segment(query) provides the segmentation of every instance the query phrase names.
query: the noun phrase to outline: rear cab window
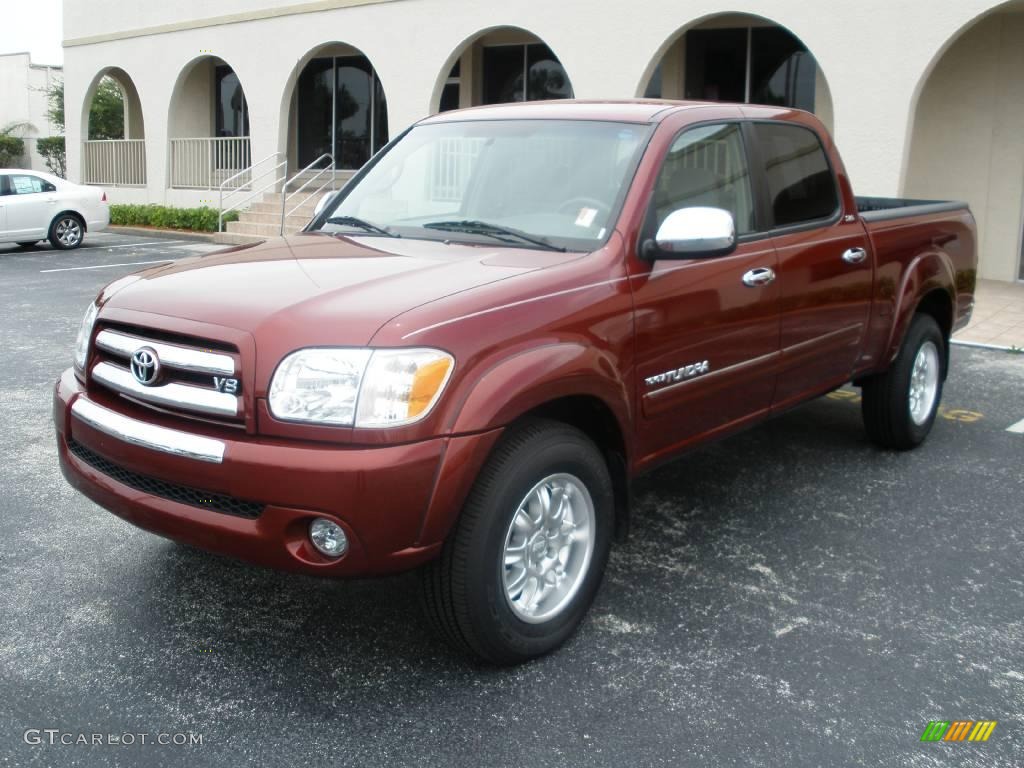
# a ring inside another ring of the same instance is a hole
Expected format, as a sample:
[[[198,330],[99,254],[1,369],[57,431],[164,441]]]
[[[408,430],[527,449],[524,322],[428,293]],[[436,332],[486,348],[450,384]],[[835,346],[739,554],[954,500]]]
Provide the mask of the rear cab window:
[[[826,222],[838,215],[840,206],[835,176],[818,135],[808,128],[798,125],[779,123],[753,123],[753,130],[757,140],[763,166],[768,197],[768,208],[774,228],[780,228]]]

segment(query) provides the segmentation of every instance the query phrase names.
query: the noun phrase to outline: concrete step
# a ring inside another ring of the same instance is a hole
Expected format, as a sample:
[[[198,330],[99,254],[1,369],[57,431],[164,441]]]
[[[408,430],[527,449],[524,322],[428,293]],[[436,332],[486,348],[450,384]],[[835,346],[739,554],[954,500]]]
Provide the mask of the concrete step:
[[[279,211],[275,213],[249,212],[244,213],[239,217],[239,221],[256,224],[267,224],[280,225],[281,217]],[[286,227],[297,229],[301,229],[311,220],[312,216],[307,216],[299,214],[295,214],[287,217],[286,222]]]
[[[239,214],[243,216],[247,212],[259,214],[275,214],[280,217],[282,210],[282,205],[279,197],[276,201],[264,199],[263,201],[255,202],[245,211]],[[296,210],[294,215],[302,215],[308,219],[312,218],[315,211],[316,202],[304,203]],[[288,207],[291,208],[295,207],[295,203],[290,203]]]
[[[240,221],[235,222],[230,222],[226,226],[228,232],[234,234],[242,234],[261,237],[261,238],[280,237],[280,227],[279,223],[269,224],[262,224]]]
[[[232,232],[221,232],[214,235],[214,242],[218,244],[229,245],[242,245],[252,243],[257,243],[265,240],[268,238]]]

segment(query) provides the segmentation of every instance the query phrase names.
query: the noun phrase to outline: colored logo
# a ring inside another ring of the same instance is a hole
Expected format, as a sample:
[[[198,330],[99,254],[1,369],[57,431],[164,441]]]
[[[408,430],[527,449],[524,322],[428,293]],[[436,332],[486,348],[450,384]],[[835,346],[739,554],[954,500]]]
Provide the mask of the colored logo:
[[[997,724],[997,721],[930,721],[920,739],[921,742],[954,741],[958,742],[967,741],[983,742],[988,740]]]

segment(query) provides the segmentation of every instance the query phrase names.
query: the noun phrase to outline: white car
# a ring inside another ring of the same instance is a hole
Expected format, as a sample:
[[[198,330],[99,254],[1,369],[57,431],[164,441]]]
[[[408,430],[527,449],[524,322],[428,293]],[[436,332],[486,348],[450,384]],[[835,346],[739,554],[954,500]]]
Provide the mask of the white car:
[[[37,171],[12,169],[0,169],[0,243],[14,242],[23,247],[30,247],[42,240],[48,240],[54,248],[64,250],[80,247],[86,232],[102,231],[110,224],[110,210],[105,192],[97,187],[74,184],[53,175]]]

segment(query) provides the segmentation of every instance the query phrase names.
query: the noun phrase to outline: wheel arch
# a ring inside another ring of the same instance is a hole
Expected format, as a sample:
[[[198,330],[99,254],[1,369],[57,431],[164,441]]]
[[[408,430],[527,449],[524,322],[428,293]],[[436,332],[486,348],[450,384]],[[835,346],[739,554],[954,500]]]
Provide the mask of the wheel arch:
[[[574,342],[560,342],[518,352],[495,363],[462,387],[469,391],[460,398],[449,421],[453,444],[461,435],[495,434],[524,419],[545,418],[561,422],[579,429],[591,439],[602,453],[612,479],[615,495],[615,535],[621,539],[629,532],[630,466],[631,447],[628,426],[632,421],[628,385],[617,373],[619,369],[606,353],[592,346]],[[447,468],[442,467],[439,483],[458,477],[460,487],[457,493],[444,493],[444,505],[431,504],[424,522],[424,542],[444,539],[457,519],[473,481],[492,453],[497,442],[497,437],[471,463],[447,474]]]
[[[904,275],[894,316],[895,320],[891,331],[885,361],[890,366],[898,354],[915,314],[920,312],[932,316],[939,325],[948,350],[954,318],[955,296],[955,274],[948,255],[940,252],[929,252],[918,257],[910,263]]]
[[[88,230],[88,226],[86,218],[80,211],[72,208],[67,208],[54,215],[47,230],[48,236],[54,225],[59,218],[66,215],[74,216],[79,221],[82,226],[84,235]]]

